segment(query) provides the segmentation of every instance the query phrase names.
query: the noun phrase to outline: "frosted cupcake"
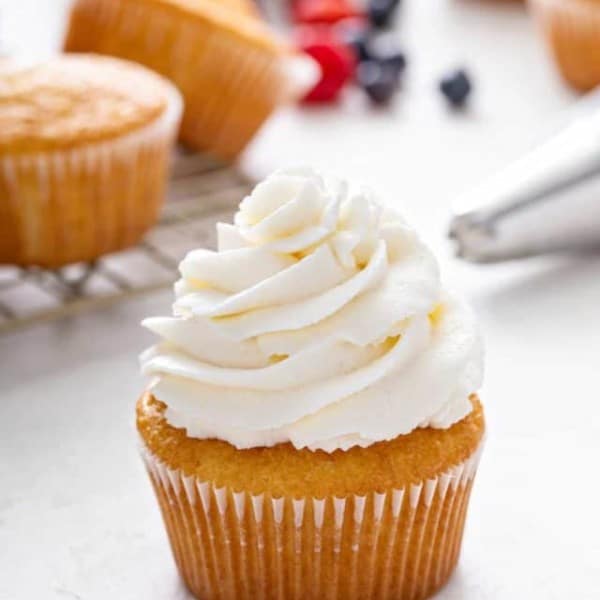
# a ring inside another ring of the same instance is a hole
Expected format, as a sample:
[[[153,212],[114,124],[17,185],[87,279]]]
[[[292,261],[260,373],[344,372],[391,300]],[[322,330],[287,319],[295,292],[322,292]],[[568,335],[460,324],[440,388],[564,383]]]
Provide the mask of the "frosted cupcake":
[[[164,196],[168,164],[181,113],[181,99],[175,88],[164,79],[138,65],[115,59],[85,55],[56,57],[43,63],[23,65],[10,61],[0,62],[0,262],[28,266],[59,267],[76,261],[91,261],[102,255],[135,244],[157,219]]]
[[[232,159],[237,156],[276,107],[293,99],[305,90],[298,88],[297,78],[291,76],[291,52],[262,21],[249,13],[250,0],[77,0],[73,6],[65,44],[66,51],[93,52],[118,56],[141,63],[172,80],[184,95],[185,108],[179,139],[193,148],[212,153],[223,159]]]
[[[564,79],[573,87],[582,91],[588,91],[600,84],[600,0],[530,0],[531,7],[540,25],[558,67]]]
[[[178,568],[189,589],[199,598],[331,598],[358,599],[427,598],[447,580],[458,559],[466,511],[484,430],[483,412],[476,394],[482,378],[482,348],[473,315],[460,301],[441,287],[436,259],[400,217],[378,205],[368,191],[327,180],[309,170],[276,171],[241,202],[234,224],[218,224],[218,251],[195,250],[181,264],[173,316],[146,319],[143,324],[162,339],[142,356],[143,371],[153,382],[137,404],[137,421],[144,456],[163,514]]]

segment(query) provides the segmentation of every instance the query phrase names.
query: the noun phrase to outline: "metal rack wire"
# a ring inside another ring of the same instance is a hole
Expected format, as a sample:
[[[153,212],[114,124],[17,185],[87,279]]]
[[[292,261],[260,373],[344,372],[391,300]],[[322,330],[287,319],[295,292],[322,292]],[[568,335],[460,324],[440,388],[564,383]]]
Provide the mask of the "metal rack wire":
[[[220,163],[204,155],[190,154],[178,151],[175,157],[167,198],[160,221],[140,244],[124,251],[103,257],[91,263],[71,265],[57,270],[0,266],[0,333],[39,321],[58,317],[172,285],[177,277],[177,265],[186,253],[195,247],[214,247],[215,223],[219,220],[229,219],[239,201],[250,189],[251,183],[234,168]]]

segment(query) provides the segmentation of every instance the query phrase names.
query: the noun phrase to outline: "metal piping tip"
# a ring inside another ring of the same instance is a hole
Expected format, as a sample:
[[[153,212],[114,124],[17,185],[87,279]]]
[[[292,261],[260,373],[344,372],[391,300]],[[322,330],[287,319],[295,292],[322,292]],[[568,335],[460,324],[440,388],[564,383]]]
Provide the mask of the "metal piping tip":
[[[459,200],[449,228],[449,236],[455,243],[457,257],[474,262],[495,262],[553,252],[600,248],[600,109],[597,101],[591,114],[577,119],[544,144],[531,152]]]
[[[486,254],[485,249],[493,246],[495,233],[492,227],[488,224],[478,221],[474,216],[467,213],[463,215],[459,215],[453,218],[450,225],[448,236],[455,244],[455,252],[458,257],[471,262],[493,262],[499,260],[492,254]]]

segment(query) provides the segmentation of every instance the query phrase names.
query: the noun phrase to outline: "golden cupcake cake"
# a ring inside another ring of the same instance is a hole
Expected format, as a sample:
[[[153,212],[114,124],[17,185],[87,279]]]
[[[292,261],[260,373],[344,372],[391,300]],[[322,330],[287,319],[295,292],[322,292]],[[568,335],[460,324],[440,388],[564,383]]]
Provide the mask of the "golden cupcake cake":
[[[435,258],[400,217],[379,205],[368,190],[325,178],[310,169],[278,171],[259,184],[241,203],[233,224],[218,224],[218,251],[195,250],[182,261],[172,316],[147,318],[144,323],[160,340],[141,356],[142,369],[152,382],[137,404],[137,423],[144,458],[162,513],[178,569],[191,592],[201,599],[328,598],[366,600],[429,597],[446,582],[458,561],[467,507],[484,435],[484,416],[477,394],[482,379],[482,345],[473,315],[461,301],[442,287]]]
[[[574,88],[581,91],[589,91],[600,84],[600,0],[530,0],[531,8],[539,23],[557,65],[564,79]]]
[[[180,118],[181,100],[175,88],[159,76],[137,65],[111,58],[73,55],[57,57],[43,63],[21,64],[11,61],[0,62],[0,263],[53,268],[80,261],[88,261],[136,243],[156,220],[163,200],[170,153]]]
[[[179,139],[193,148],[209,152],[224,159],[235,158],[277,106],[296,97],[300,91],[290,69],[291,52],[252,11],[250,0],[118,0],[76,0],[72,10],[65,45],[67,51],[84,51],[118,56],[141,63],[171,79],[182,92],[186,104]]]
[[[216,3],[243,14],[256,17],[258,18],[260,14],[257,4],[254,0],[210,0]]]

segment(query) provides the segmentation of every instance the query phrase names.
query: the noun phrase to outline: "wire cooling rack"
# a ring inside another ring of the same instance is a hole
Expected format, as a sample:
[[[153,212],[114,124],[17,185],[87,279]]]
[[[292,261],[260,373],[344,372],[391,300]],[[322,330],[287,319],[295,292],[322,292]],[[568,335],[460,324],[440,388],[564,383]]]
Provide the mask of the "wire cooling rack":
[[[177,266],[187,251],[197,247],[215,247],[215,222],[229,219],[241,199],[251,189],[251,182],[233,167],[222,164],[204,155],[190,154],[178,151],[175,158],[167,196],[161,219],[140,244],[124,251],[108,255],[92,263],[81,263],[54,270],[0,266],[0,333],[36,322],[66,315],[70,313],[107,304],[135,295],[170,286],[177,279]]]

